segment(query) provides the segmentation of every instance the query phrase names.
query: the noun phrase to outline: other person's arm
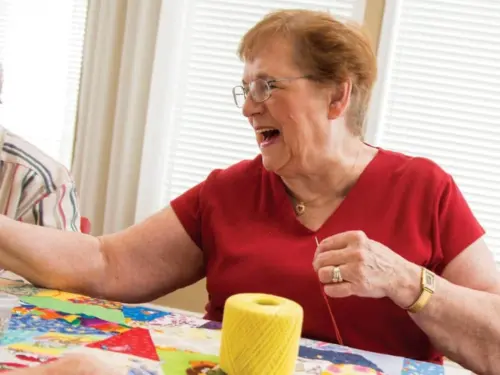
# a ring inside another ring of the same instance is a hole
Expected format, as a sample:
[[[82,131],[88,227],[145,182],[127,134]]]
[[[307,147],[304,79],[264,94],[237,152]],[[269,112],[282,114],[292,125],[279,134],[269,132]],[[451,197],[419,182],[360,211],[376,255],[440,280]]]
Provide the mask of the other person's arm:
[[[61,289],[103,298],[133,303],[149,301],[170,292],[195,282],[204,276],[204,265],[202,252],[186,232],[172,209],[168,207],[144,221],[118,233],[99,237],[41,227],[15,221],[4,216],[0,216],[0,266],[22,276],[34,284],[48,288]]]

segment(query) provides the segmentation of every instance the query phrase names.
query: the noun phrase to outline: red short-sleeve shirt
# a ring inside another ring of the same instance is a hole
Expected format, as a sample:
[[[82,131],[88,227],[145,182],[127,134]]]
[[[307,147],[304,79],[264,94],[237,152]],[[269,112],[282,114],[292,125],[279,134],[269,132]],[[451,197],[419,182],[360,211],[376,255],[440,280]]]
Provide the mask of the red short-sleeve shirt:
[[[428,160],[379,149],[377,154],[367,167],[340,206],[318,231],[313,232],[298,222],[280,177],[264,169],[260,155],[251,161],[244,161],[226,169],[213,171],[207,179],[171,202],[172,207],[188,233],[205,254],[207,285],[209,300],[206,317],[218,321],[222,319],[225,300],[233,294],[251,292],[269,293],[294,300],[304,308],[303,337],[336,342],[336,335],[312,265],[313,256],[316,249],[315,236],[321,239],[348,230],[362,230],[372,239],[384,244],[408,260],[440,273],[455,256],[484,234],[452,178],[434,163]],[[377,299],[349,297],[329,301],[345,345],[361,349],[418,359],[439,362],[442,357],[431,345],[427,337],[404,311],[387,298]]]

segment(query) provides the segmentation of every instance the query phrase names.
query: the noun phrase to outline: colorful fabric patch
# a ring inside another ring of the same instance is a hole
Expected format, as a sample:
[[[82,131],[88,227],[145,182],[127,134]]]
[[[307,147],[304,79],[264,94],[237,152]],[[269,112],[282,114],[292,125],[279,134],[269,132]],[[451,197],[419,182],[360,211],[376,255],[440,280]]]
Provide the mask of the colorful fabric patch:
[[[41,297],[49,297],[58,299],[63,301],[67,301],[80,297],[81,295],[73,293],[56,290],[40,290],[37,294],[36,296]]]
[[[59,312],[53,310],[40,308],[32,305],[25,304],[12,310],[14,314],[25,315],[29,314],[40,317],[42,319],[48,320],[59,319],[75,327],[83,326],[84,327],[90,327],[105,333],[121,333],[126,331],[131,328],[126,326],[113,323],[97,318],[91,316],[70,314]]]
[[[366,374],[379,375],[383,375],[383,373],[372,369],[367,367],[357,365],[345,364],[332,364],[327,367],[324,371],[322,371],[321,375],[361,375]]]
[[[442,366],[430,363],[417,361],[405,358],[403,362],[403,368],[401,374],[404,375],[444,375],[444,369]]]
[[[161,362],[115,352],[107,351],[94,348],[85,347],[81,347],[67,352],[69,353],[78,353],[85,354],[96,357],[114,369],[118,375],[164,375],[161,369]]]
[[[106,333],[122,333],[128,331],[130,327],[113,323],[97,318],[92,317],[82,316],[80,319],[80,324],[85,327],[90,327]]]
[[[352,348],[335,344],[317,341],[310,339],[302,338],[300,341],[300,345],[305,347],[328,351],[333,351],[345,353],[353,353],[355,352]]]
[[[80,324],[81,318],[80,316],[76,315],[67,315],[65,316],[61,314],[59,318],[64,320],[73,325],[78,324]]]
[[[40,353],[36,353],[28,349],[24,349],[4,348],[7,349],[3,351],[1,357],[2,362],[17,363],[26,364],[29,366],[51,362],[57,360],[57,356],[48,355]]]
[[[85,345],[94,342],[103,340],[103,335],[72,335],[56,333],[48,333],[30,337],[29,339],[9,345],[8,348],[11,349],[47,355],[58,356],[68,349]]]
[[[327,351],[301,346],[299,349],[299,356],[303,358],[324,360],[332,363],[333,364],[347,364],[356,365],[369,368],[379,372],[383,371],[374,363],[370,361],[364,357],[358,354],[347,353],[343,353],[332,351]]]
[[[35,315],[27,314],[29,315],[13,315],[9,324],[9,330],[21,331],[25,330],[29,331],[50,332],[56,332],[74,334],[101,334],[101,331],[91,327],[78,326],[76,327],[69,323],[63,320],[47,320]]]
[[[48,309],[69,314],[84,314],[90,316],[97,317],[110,322],[121,324],[125,324],[125,318],[121,310],[113,309],[97,305],[90,305],[65,301],[50,297],[28,296],[30,297],[21,297],[22,301],[40,308]]]
[[[173,349],[181,351],[201,353],[213,355],[218,355],[220,351],[221,331],[187,327],[168,327],[161,333],[151,333],[151,336],[157,349],[169,351]]]
[[[207,321],[207,322],[201,325],[200,328],[204,328],[209,329],[218,330],[222,329],[222,324],[221,322],[211,321]]]
[[[19,297],[24,296],[33,296],[38,294],[38,293],[42,290],[31,285],[22,284],[20,285],[8,285],[0,286],[0,292],[3,292],[9,294],[15,295]]]
[[[69,299],[69,301],[78,304],[82,304],[90,306],[96,306],[101,307],[107,309],[121,310],[123,306],[123,304],[119,302],[111,301],[84,296],[80,295],[77,295],[79,296]]]
[[[34,354],[26,351],[9,349],[2,347],[0,353],[0,372],[4,372],[20,368],[29,367],[42,363],[52,361],[54,357],[47,356]]]
[[[174,349],[175,350],[158,350],[158,354],[162,362],[162,367],[164,375],[180,375],[178,374],[194,375],[207,373],[207,371],[216,367],[219,362],[218,356],[183,351],[179,351]]]
[[[138,306],[129,306],[123,305],[122,310],[126,319],[130,319],[134,321],[144,322],[148,322],[164,316],[171,315],[171,313],[159,310],[152,309]]]
[[[18,369],[30,367],[26,364],[24,364],[12,362],[0,362],[0,373],[12,371]]]
[[[5,334],[0,341],[0,345],[4,346],[9,345],[14,343],[28,341],[34,337],[38,336],[42,334],[42,332],[36,331],[24,331],[10,330],[5,333]]]
[[[141,328],[133,328],[121,334],[114,336],[102,341],[95,342],[86,346],[90,348],[94,348],[131,355],[152,360],[159,360],[155,347],[150,335],[149,331]]]
[[[195,317],[181,315],[179,314],[172,313],[168,315],[166,315],[148,322],[148,326],[152,328],[163,327],[188,327],[197,328],[201,326],[207,322],[206,320]]]

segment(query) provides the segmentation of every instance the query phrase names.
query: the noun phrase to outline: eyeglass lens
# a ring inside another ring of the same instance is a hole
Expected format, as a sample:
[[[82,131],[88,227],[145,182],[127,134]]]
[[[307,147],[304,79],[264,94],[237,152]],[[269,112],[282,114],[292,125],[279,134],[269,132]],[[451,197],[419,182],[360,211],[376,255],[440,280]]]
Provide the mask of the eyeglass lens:
[[[248,90],[252,98],[256,102],[262,102],[268,99],[270,94],[270,89],[268,84],[266,80],[260,79],[251,82],[247,89],[241,86],[238,86],[233,89],[233,94],[235,103],[240,109],[244,105],[247,94],[245,91]]]

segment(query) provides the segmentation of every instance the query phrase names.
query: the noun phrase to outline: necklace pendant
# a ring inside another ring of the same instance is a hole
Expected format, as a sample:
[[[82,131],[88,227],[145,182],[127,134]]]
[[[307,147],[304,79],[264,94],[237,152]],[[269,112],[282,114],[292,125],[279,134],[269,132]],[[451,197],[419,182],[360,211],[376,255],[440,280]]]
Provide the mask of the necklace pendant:
[[[297,215],[300,216],[304,213],[306,208],[304,204],[304,203],[301,202],[296,204],[295,209]]]

